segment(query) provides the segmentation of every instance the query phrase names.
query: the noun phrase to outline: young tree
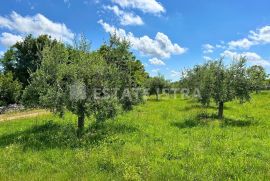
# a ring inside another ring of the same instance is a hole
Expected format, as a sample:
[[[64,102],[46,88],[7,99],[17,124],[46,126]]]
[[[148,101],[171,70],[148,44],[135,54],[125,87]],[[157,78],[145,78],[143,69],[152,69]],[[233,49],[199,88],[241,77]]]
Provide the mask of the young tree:
[[[261,66],[255,65],[247,69],[248,76],[250,80],[251,85],[251,89],[257,93],[259,93],[259,92],[265,85],[265,81],[267,77],[267,75],[263,67]]]
[[[18,81],[13,79],[12,73],[8,73],[4,74],[0,74],[0,106],[8,106],[6,105],[17,103],[19,98],[21,94],[21,85]]]
[[[204,105],[209,105],[212,99],[213,99],[218,106],[218,115],[219,119],[223,119],[224,105],[226,102],[231,101],[235,99],[239,99],[241,103],[250,99],[250,89],[249,82],[245,65],[246,61],[245,58],[240,58],[239,60],[234,62],[230,67],[226,67],[223,62],[222,59],[218,61],[211,61],[205,64],[196,66],[194,69],[188,71],[186,76],[181,80],[188,83],[191,88],[199,88],[201,96],[198,100]]]
[[[92,115],[98,118],[105,119],[109,117],[114,116],[117,108],[118,101],[113,96],[112,92],[106,93],[111,95],[107,99],[97,98],[95,96],[96,89],[100,90],[113,88],[115,83],[114,76],[117,71],[112,67],[106,63],[101,55],[95,52],[90,52],[80,49],[75,49],[67,48],[61,44],[56,44],[54,45],[45,47],[42,54],[43,59],[40,67],[36,72],[31,75],[31,84],[25,89],[23,97],[24,103],[32,107],[35,106],[41,106],[45,108],[48,108],[57,113],[63,114],[66,109],[72,112],[78,116],[78,133],[81,133],[84,128],[85,122],[85,117]]]

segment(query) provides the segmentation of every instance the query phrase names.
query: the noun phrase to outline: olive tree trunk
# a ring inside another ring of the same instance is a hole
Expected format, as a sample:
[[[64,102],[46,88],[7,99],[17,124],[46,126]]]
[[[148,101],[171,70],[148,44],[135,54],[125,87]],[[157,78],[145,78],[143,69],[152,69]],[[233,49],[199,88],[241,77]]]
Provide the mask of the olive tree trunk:
[[[78,129],[83,130],[84,128],[85,121],[85,117],[84,113],[80,113],[82,114],[78,115]]]
[[[218,109],[218,117],[219,119],[223,119],[224,107],[224,102],[219,102]]]
[[[85,123],[85,110],[83,105],[81,103],[78,107],[78,135],[79,137],[82,133],[84,129]]]
[[[157,102],[159,100],[159,96],[160,90],[158,87],[155,91],[156,97]]]

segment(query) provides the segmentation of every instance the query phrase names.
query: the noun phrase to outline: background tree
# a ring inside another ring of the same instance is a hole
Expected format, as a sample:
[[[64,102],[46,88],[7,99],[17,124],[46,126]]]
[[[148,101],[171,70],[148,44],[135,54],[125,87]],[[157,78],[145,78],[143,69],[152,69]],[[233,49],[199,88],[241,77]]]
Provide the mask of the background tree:
[[[250,79],[251,89],[257,93],[259,93],[259,91],[265,87],[265,81],[267,77],[267,75],[263,67],[261,66],[255,65],[251,67],[247,69],[247,71],[249,79]]]
[[[265,79],[266,88],[269,89],[270,89],[270,74],[268,74],[266,80]]]
[[[150,95],[156,95],[156,100],[160,99],[159,98],[159,94],[161,94],[163,90],[163,89],[168,88],[169,88],[169,81],[168,81],[163,77],[165,76],[163,76],[159,74],[159,75],[155,77],[151,77],[147,80],[146,85],[147,88],[149,88],[149,91]]]
[[[16,79],[21,82],[22,86],[24,87],[28,84],[28,80],[31,72],[35,72],[41,63],[42,58],[42,54],[41,53],[45,45],[50,44],[54,44],[58,42],[55,40],[51,40],[49,36],[46,35],[42,35],[36,38],[35,38],[31,35],[29,35],[25,37],[25,38],[22,42],[18,42],[11,47],[10,48],[4,55],[4,56],[1,61],[2,67],[3,65],[4,72],[12,72],[15,79]]]
[[[117,83],[117,87],[119,90],[118,98],[119,98],[122,105],[125,110],[130,110],[133,105],[140,103],[143,99],[142,93],[137,96],[137,88],[142,88],[145,82],[148,75],[145,70],[143,64],[138,60],[136,58],[130,50],[130,43],[124,39],[123,41],[115,35],[111,35],[110,40],[108,44],[104,43],[98,51],[103,57],[106,62],[110,65],[118,70],[116,75]],[[130,97],[124,96],[123,98],[123,92],[127,89],[131,95]]]
[[[18,102],[21,91],[21,87],[20,83],[16,80],[13,79],[12,73],[7,73],[5,74],[0,74],[0,106],[6,106],[10,104],[13,104]]]
[[[242,103],[250,99],[250,89],[249,80],[247,74],[247,70],[245,66],[246,61],[245,58],[240,58],[240,60],[234,62],[230,67],[226,67],[223,62],[222,59],[218,61],[210,61],[202,65],[195,66],[195,68],[187,71],[187,75],[181,80],[186,83],[189,87],[193,88],[198,88],[200,91],[200,96],[199,100],[203,105],[208,106],[211,102],[212,98],[218,106],[218,116],[221,120],[223,117],[224,104],[229,101],[231,101],[235,99],[239,99],[241,103]]]

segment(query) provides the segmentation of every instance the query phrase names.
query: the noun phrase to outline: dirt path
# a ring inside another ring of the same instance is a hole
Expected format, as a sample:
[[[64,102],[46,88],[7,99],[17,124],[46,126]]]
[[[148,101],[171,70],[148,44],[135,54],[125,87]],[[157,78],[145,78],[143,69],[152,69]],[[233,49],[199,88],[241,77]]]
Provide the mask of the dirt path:
[[[11,113],[0,115],[0,122],[7,121],[22,119],[26,118],[30,118],[37,117],[42,115],[46,115],[51,114],[47,111],[43,110],[36,110],[32,111],[21,112],[15,113]]]

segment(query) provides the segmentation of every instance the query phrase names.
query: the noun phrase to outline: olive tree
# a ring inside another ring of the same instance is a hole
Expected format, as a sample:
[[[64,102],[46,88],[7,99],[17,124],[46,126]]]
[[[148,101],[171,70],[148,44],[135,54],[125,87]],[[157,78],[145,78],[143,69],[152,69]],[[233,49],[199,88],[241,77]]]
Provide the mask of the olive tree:
[[[213,99],[218,106],[218,118],[221,119],[223,118],[224,104],[235,99],[239,99],[241,103],[250,100],[250,89],[249,80],[247,74],[247,70],[245,65],[246,61],[245,58],[240,58],[239,60],[235,60],[229,67],[224,65],[223,60],[215,61],[210,61],[202,65],[198,65],[194,68],[187,71],[186,75],[181,82],[185,82],[191,89],[197,88],[200,92],[199,100],[203,105],[208,106]]]
[[[159,98],[159,95],[162,91],[163,89],[168,88],[169,88],[169,82],[163,77],[165,76],[159,75],[158,76],[152,77],[149,78],[146,83],[146,86],[149,90],[150,95],[156,95],[156,100],[160,99]]]
[[[62,44],[56,44],[52,46],[46,46],[43,51],[42,54],[43,59],[39,68],[36,72],[31,75],[31,84],[25,89],[23,97],[24,103],[32,107],[36,106],[48,108],[57,113],[63,114],[66,109],[72,112],[78,116],[78,129],[80,133],[83,129],[85,124],[85,117],[92,115],[98,118],[104,119],[111,116],[114,116],[117,108],[118,102],[113,96],[113,91],[109,89],[114,87],[114,75],[118,71],[108,64],[98,52],[90,52],[84,49],[67,47]],[[96,90],[108,89],[107,94],[111,95],[106,98],[100,97],[96,97]]]
[[[266,80],[265,79],[266,89],[269,89],[270,87],[270,74],[268,74]]]
[[[251,89],[257,93],[259,93],[259,92],[265,85],[265,81],[267,77],[267,75],[263,67],[258,65],[253,65],[255,66],[249,67],[247,71],[249,79],[250,79]]]

